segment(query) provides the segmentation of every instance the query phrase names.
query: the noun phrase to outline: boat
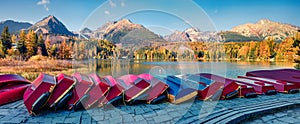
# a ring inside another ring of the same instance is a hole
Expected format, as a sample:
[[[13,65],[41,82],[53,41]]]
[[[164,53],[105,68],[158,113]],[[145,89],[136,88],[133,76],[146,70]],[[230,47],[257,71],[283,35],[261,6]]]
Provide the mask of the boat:
[[[265,83],[260,81],[256,81],[252,80],[239,78],[234,78],[236,79],[228,79],[242,84],[244,84],[250,86],[252,86],[255,90],[257,94],[260,94],[273,95],[277,94],[277,92],[273,85]]]
[[[138,75],[138,77],[143,79],[147,81],[151,84],[151,88],[144,94],[147,94],[147,97],[145,99],[146,103],[151,104],[157,104],[162,102],[166,100],[167,98],[167,97],[165,93],[167,89],[169,86],[156,78],[151,75],[147,73],[142,74]]]
[[[282,70],[263,70],[251,71],[246,73],[246,76],[258,77],[272,79],[276,80],[280,82],[283,82],[292,83],[296,85],[299,90],[300,86],[300,76],[298,71],[297,70],[289,69],[286,69]]]
[[[86,102],[89,96],[88,91],[92,88],[94,84],[87,75],[81,74],[77,72],[74,72],[72,76],[75,80],[75,85],[72,91],[72,95],[73,94],[71,98],[68,102],[68,109],[79,110],[77,109],[82,109],[83,107],[84,102]]]
[[[169,87],[167,91],[167,96],[169,100],[169,102],[174,104],[178,104],[192,100],[194,100],[197,95],[197,90],[193,88],[189,87],[185,84],[183,82],[181,79],[175,76],[168,76],[165,78],[161,78],[159,79],[165,82],[165,83],[169,85]]]
[[[198,73],[200,74],[196,74],[202,76],[215,81],[223,83],[223,90],[221,96],[220,100],[221,98],[222,100],[226,99],[229,99],[234,97],[238,95],[240,87],[239,86],[236,82],[228,79],[229,78],[224,78],[224,77],[212,74],[206,73]]]
[[[68,100],[72,97],[72,91],[74,87],[75,82],[73,78],[69,76],[62,73],[61,73],[57,75],[56,78],[57,83],[48,102],[49,106],[55,110],[59,109],[60,108],[64,108],[67,104]]]
[[[12,74],[2,74],[4,75],[0,75],[0,106],[5,104],[19,100],[23,98],[23,95],[25,91],[30,84],[30,82],[21,76],[20,75]]]
[[[105,82],[110,85],[110,90],[108,92],[105,96],[106,97],[104,97],[99,100],[98,107],[101,107],[105,105],[109,106],[110,105],[116,106],[124,103],[123,100],[123,93],[125,89],[125,88],[118,83],[117,82],[112,76],[105,76],[101,78],[103,82]]]
[[[89,74],[90,79],[93,81],[94,85],[90,91],[88,92],[89,96],[89,98],[83,103],[83,107],[86,109],[89,109],[93,107],[98,103],[101,98],[105,97],[105,96],[109,90],[110,88],[109,84],[105,83],[107,82],[102,81],[100,77],[96,74],[95,73],[93,74]]]
[[[248,86],[248,85],[236,82],[239,86],[240,88],[238,95],[239,98],[253,98],[257,97],[257,94],[255,90],[252,86]]]
[[[272,79],[264,78],[257,77],[245,76],[238,76],[238,78],[241,78],[248,79],[261,82],[273,85],[275,89],[279,92],[284,93],[298,93],[299,91],[299,90],[296,85],[292,84],[294,83],[283,82],[285,81],[280,81]]]
[[[198,92],[198,99],[203,100],[217,100],[219,99],[223,89],[223,83],[211,80],[207,78],[197,75],[188,74],[186,75],[179,76],[179,77],[184,83],[188,85],[188,84],[195,88]]]
[[[143,79],[138,77],[138,76],[131,74],[128,75],[125,75],[118,78],[117,77],[117,82],[122,85],[125,89],[124,93],[125,101],[128,104],[137,104],[134,102],[141,100],[146,99],[144,98],[148,96],[143,94],[151,87],[150,83]],[[144,95],[143,96],[143,97],[140,96]],[[139,99],[136,99],[137,98]]]
[[[55,76],[48,75],[43,73],[42,73],[32,82],[31,86],[28,87],[24,93],[23,99],[24,101],[25,106],[28,112],[32,115],[36,116],[43,108],[47,107],[47,103],[51,94],[54,89],[56,85],[56,80]]]

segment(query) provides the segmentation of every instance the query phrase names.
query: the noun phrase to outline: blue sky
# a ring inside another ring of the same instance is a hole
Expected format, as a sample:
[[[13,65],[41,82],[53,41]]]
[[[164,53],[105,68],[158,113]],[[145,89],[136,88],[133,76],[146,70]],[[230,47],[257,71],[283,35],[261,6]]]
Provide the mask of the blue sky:
[[[148,28],[153,31],[164,35],[176,30],[183,30],[191,26],[197,27],[201,30],[228,30],[235,26],[246,23],[254,23],[261,19],[269,19],[273,21],[292,24],[295,25],[300,26],[300,14],[298,13],[300,10],[300,2],[297,0],[192,0],[112,0],[91,0],[87,1],[81,0],[1,0],[0,9],[1,7],[0,18],[1,21],[9,19],[34,23],[49,15],[54,15],[66,25],[68,29],[75,31],[79,30],[86,26],[92,29],[95,29],[101,26],[104,22],[118,20],[124,18],[129,18],[132,22],[145,25]]]

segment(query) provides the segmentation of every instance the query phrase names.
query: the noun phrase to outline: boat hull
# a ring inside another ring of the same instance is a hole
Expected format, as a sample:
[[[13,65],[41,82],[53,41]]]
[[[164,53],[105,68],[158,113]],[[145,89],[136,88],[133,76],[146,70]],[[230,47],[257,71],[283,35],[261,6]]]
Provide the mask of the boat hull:
[[[87,75],[85,75],[75,72],[72,76],[75,80],[75,85],[72,91],[72,96],[68,102],[68,109],[74,109],[74,110],[83,108],[82,103],[83,105],[85,101],[86,102],[89,96],[88,91],[92,88],[93,84],[93,83]]]
[[[235,81],[229,80],[226,78],[216,75],[205,73],[199,73],[201,74],[197,74],[199,75],[215,81],[223,83],[223,89],[221,97],[221,99],[229,99],[234,97],[238,94],[239,90],[239,86]]]
[[[40,111],[42,109],[46,106],[50,96],[56,84],[55,76],[53,76],[41,73],[32,83],[31,86],[28,87],[24,93],[23,100],[24,98],[24,103],[26,107],[28,112],[33,115],[37,115]]]
[[[56,109],[54,110],[58,109],[58,106],[64,106],[62,105],[58,105],[58,103],[65,103],[68,101],[61,101],[64,97],[67,93],[71,91],[74,86],[75,82],[73,78],[64,74],[60,73],[62,74],[58,74],[56,78],[57,79],[57,83],[49,100],[48,103],[50,107]],[[63,99],[64,100],[69,100],[67,99]]]
[[[0,75],[0,106],[6,104],[23,98],[23,95],[26,89],[30,86],[30,82],[26,80],[26,79],[19,75],[11,74],[3,74],[5,75]]]

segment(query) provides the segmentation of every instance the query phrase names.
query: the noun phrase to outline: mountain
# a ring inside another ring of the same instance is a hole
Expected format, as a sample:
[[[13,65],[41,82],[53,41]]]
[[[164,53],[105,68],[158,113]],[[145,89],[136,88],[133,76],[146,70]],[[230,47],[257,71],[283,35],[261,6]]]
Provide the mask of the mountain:
[[[229,31],[223,31],[219,33],[219,34],[224,42],[237,42],[252,41],[260,41],[261,39],[255,36],[245,36],[237,32]]]
[[[8,26],[9,30],[9,32],[14,33],[16,33],[23,29],[26,29],[30,27],[31,25],[32,27],[32,24],[25,22],[18,22],[11,20],[5,20],[7,21],[0,22],[0,32],[2,32],[3,28],[6,26]]]
[[[64,24],[57,19],[57,18],[52,15],[49,15],[49,16],[36,23],[29,28],[29,30],[33,30],[37,33],[47,34],[56,35],[75,36],[74,35],[74,34],[67,29]]]
[[[93,37],[93,31],[92,30],[88,28],[83,28],[85,29],[80,30],[78,34],[79,34],[79,37],[82,37],[86,39],[89,39]]]
[[[94,32],[94,37],[100,39],[106,39],[113,42],[113,43],[122,45],[122,47],[128,47],[139,46],[148,45],[152,43],[152,42],[156,42],[165,41],[161,36],[154,33],[143,26],[139,24],[135,24],[130,21],[131,20],[125,19],[124,19],[117,21],[113,22],[109,22],[103,25],[95,31]]]
[[[220,38],[217,32],[215,32],[207,31],[203,32],[195,28],[189,28],[182,32],[178,31],[176,31],[172,34],[165,36],[165,40],[173,42],[180,41],[204,41],[208,42],[209,41],[219,41],[220,39]]]
[[[232,28],[231,32],[235,32],[246,37],[250,37],[259,39],[260,40],[267,39],[265,38],[271,37],[275,39],[273,40],[280,41],[288,37],[294,36],[295,32],[299,29],[300,29],[299,27],[293,25],[276,22],[271,21],[266,19],[263,19],[254,24],[250,23],[249,23],[237,26],[233,28]]]
[[[173,42],[180,41],[184,41],[182,42],[186,41],[190,41],[188,34],[184,32],[176,31],[175,32],[169,35],[167,35],[163,38],[167,41]]]

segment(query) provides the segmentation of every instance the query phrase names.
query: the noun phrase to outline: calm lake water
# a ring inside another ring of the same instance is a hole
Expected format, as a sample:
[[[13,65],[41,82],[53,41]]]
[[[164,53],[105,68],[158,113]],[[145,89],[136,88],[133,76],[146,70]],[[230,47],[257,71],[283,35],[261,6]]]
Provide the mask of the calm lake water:
[[[168,75],[189,74],[202,72],[207,73],[211,73],[229,77],[235,77],[239,75],[244,75],[248,71],[258,70],[265,69],[291,68],[294,66],[292,62],[240,62],[242,61],[234,62],[172,62],[150,61],[144,61],[122,60],[102,60],[96,61],[94,60],[92,61],[85,62],[86,67],[84,68],[88,69],[89,73],[95,72],[102,76],[107,75],[111,75],[117,77],[128,74],[134,74],[149,73],[155,75],[164,75],[162,76]]]

